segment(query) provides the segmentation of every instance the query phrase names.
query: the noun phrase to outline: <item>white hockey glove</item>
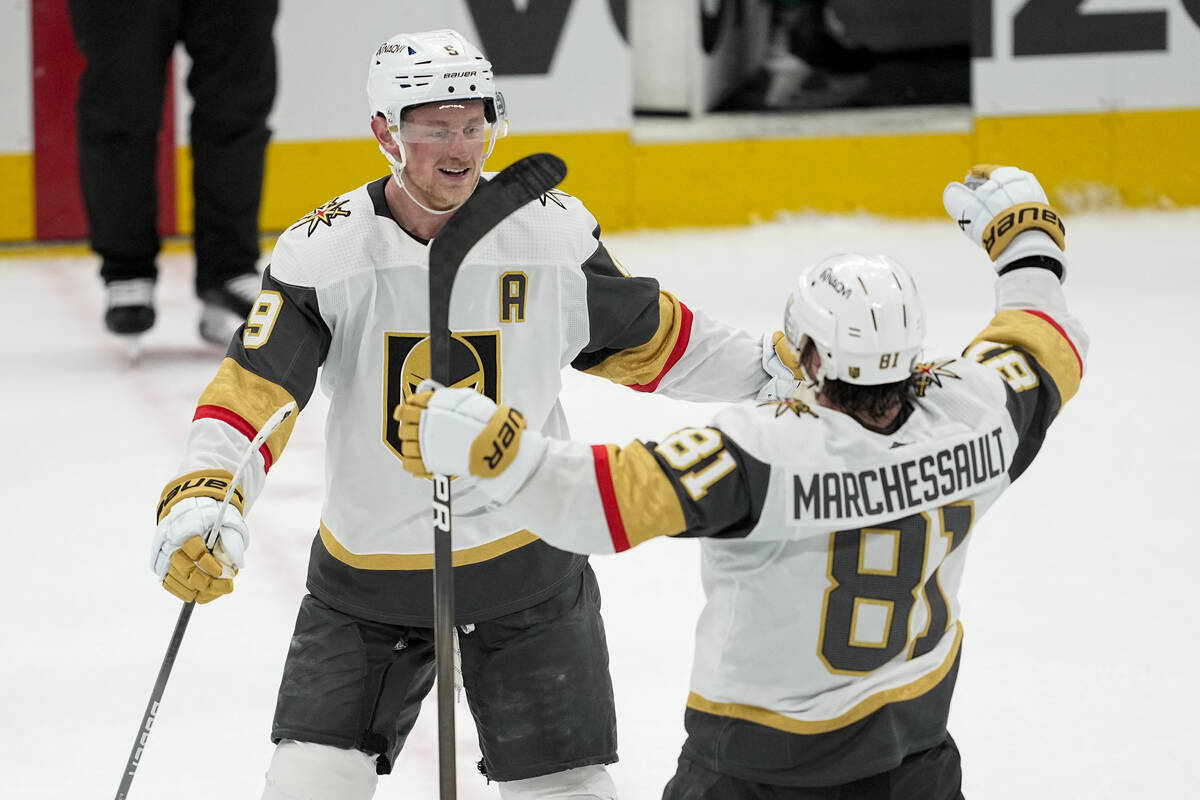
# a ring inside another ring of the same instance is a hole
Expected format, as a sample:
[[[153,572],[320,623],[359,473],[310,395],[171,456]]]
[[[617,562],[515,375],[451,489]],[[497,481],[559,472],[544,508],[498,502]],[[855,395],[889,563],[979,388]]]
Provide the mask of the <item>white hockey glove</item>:
[[[998,273],[1003,274],[1006,267],[1021,259],[1037,256],[1051,259],[1060,266],[1059,279],[1065,279],[1067,264],[1065,256],[1065,227],[1058,213],[1048,204],[1046,195],[1035,175],[1011,166],[977,165],[970,170],[963,183],[950,182],[943,192],[943,202],[946,210],[970,239],[983,247],[991,258]]]
[[[167,485],[159,504],[159,523],[152,543],[151,568],[167,590],[186,602],[206,603],[233,590],[233,578],[243,565],[250,534],[242,516],[243,500],[240,490],[235,492],[223,515],[217,541],[211,549],[203,543],[213,525],[232,476],[227,472],[217,471],[186,474]]]
[[[787,399],[793,396],[805,377],[799,363],[797,354],[793,351],[782,331],[777,331],[772,334],[765,334],[763,338],[762,357],[762,367],[771,377],[758,391],[756,402],[763,403]]]
[[[450,389],[437,387],[431,380],[418,386],[418,392],[394,410],[394,418],[400,422],[401,457],[404,469],[419,477],[428,477],[433,473],[457,476],[471,475],[480,479],[476,485],[496,506],[506,502],[519,490],[540,463],[546,448],[546,441],[538,432],[527,430],[524,417],[514,409],[497,405],[490,399],[472,389]]]

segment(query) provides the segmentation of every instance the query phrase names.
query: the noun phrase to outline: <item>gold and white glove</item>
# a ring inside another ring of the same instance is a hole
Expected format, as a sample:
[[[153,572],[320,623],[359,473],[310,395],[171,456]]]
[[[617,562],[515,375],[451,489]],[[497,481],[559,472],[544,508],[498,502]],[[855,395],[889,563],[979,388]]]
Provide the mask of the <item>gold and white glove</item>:
[[[395,409],[394,418],[400,422],[401,457],[404,469],[419,477],[428,477],[433,473],[455,476],[472,476],[479,479],[475,486],[496,505],[506,502],[520,489],[539,464],[546,449],[546,441],[538,432],[527,430],[524,417],[514,409],[497,405],[490,399],[472,389],[446,389],[428,381],[419,386],[417,393]]]
[[[1040,256],[1057,263],[1042,262],[1038,265],[1053,268],[1061,280],[1065,278],[1067,264],[1065,256],[1065,227],[1057,211],[1048,204],[1046,194],[1033,174],[1011,166],[977,165],[970,170],[963,183],[950,182],[943,192],[943,206],[967,236],[988,253],[998,274],[1003,274],[1009,266],[1023,259]]]
[[[796,393],[805,377],[799,362],[799,355],[791,348],[783,331],[776,331],[772,334],[765,334],[763,338],[762,363],[763,369],[771,378],[760,388],[756,397],[756,402],[763,403],[789,399]]]
[[[212,528],[232,476],[222,469],[186,474],[168,484],[159,503],[158,512],[159,523],[153,540],[150,565],[165,589],[186,602],[206,603],[233,590],[233,578],[244,565],[249,533],[242,516],[243,496],[240,490],[235,491],[223,515],[217,540],[211,548],[205,545],[205,538]]]

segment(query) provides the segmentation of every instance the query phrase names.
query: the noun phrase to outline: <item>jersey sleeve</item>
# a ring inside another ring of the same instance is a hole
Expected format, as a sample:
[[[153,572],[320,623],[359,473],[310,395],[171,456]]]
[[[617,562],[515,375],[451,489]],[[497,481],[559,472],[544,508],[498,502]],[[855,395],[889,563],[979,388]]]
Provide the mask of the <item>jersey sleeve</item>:
[[[997,314],[964,352],[964,356],[994,369],[1005,384],[1007,409],[1018,436],[1018,445],[1009,469],[1009,476],[1013,481],[1026,469],[1040,448],[1047,430],[1063,406],[1076,394],[1084,374],[1089,338],[1079,321],[1068,312],[1058,277],[1049,270],[1031,267],[1006,273],[997,280]]]
[[[708,401],[736,401],[751,398],[770,377],[762,368],[762,345],[759,338],[716,321],[701,312],[694,311],[669,292],[662,290],[654,278],[631,276],[622,271],[601,242],[582,267],[586,282],[589,341],[571,364],[574,368],[644,392],[658,392],[681,399]]]
[[[221,493],[219,481],[231,479],[246,447],[270,416],[280,407],[294,400],[301,410],[311,398],[319,367],[328,353],[332,334],[322,317],[315,288],[290,284],[277,279],[269,266],[264,275],[262,288],[247,321],[234,337],[213,379],[201,394],[190,428],[180,476],[165,487],[158,511],[160,521],[190,487],[205,486],[217,479],[216,489],[198,491],[214,497]],[[284,451],[295,423],[295,414],[267,438],[240,477],[240,489],[246,511],[261,492],[268,472]]]
[[[551,440],[543,463],[512,501],[514,510],[549,543],[561,549],[582,553],[617,553],[660,536],[738,538],[746,535],[756,524],[766,498],[770,468],[747,453],[715,427],[681,429],[660,442],[635,441],[623,447]]]

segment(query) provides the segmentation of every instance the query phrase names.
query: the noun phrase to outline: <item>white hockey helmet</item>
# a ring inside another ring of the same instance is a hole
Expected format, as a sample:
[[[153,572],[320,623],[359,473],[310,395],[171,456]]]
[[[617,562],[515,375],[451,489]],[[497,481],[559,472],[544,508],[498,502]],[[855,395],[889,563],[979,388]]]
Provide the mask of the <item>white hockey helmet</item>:
[[[483,101],[485,118],[493,127],[485,159],[491,152],[496,140],[507,133],[507,115],[502,95],[495,88],[491,64],[479,49],[454,30],[443,29],[425,32],[397,34],[379,46],[372,56],[368,73],[367,92],[372,116],[382,114],[403,156],[399,166],[403,166],[404,147],[398,135],[402,123],[401,112],[410,107],[438,101],[479,99]]]
[[[914,280],[899,263],[882,254],[840,254],[825,259],[805,269],[787,302],[784,318],[784,329],[789,345],[800,355],[808,339],[813,341],[821,358],[820,374],[813,376],[819,383],[829,378],[860,385],[879,385],[906,380],[919,356],[924,340],[924,311]]]

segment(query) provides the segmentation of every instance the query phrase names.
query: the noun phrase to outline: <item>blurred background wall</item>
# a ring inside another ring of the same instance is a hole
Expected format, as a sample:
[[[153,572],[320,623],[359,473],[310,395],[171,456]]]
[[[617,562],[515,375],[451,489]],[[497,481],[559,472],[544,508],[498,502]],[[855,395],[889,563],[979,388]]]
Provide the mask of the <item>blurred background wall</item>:
[[[549,150],[565,157],[571,171],[564,188],[581,196],[607,229],[739,224],[789,211],[863,211],[908,217],[940,213],[940,187],[974,163],[1015,163],[1037,172],[1055,201],[1068,207],[1200,205],[1200,0],[896,0],[828,0],[840,36],[871,52],[871,64],[845,75],[788,64],[801,80],[783,100],[770,97],[782,56],[772,0],[356,0],[336,6],[315,0],[283,0],[276,30],[280,72],[261,221],[264,231],[279,231],[317,205],[387,170],[369,135],[364,87],[367,60],[379,42],[398,31],[455,27],[487,52],[508,101],[511,131],[488,163],[495,170],[532,151]],[[71,39],[65,0],[2,0],[0,15],[0,242],[82,240],[87,234],[75,177],[74,87],[82,64]],[[186,235],[191,229],[186,52],[177,51],[160,153],[160,226],[164,233]]]

